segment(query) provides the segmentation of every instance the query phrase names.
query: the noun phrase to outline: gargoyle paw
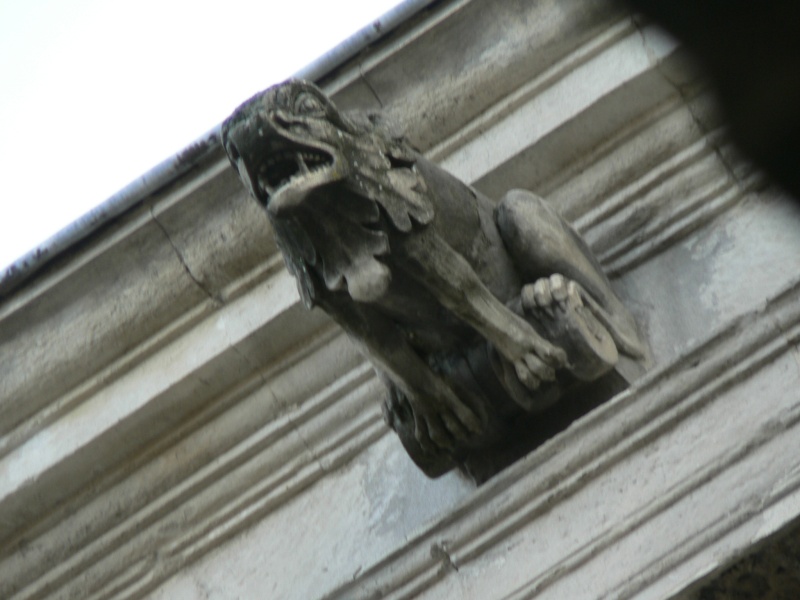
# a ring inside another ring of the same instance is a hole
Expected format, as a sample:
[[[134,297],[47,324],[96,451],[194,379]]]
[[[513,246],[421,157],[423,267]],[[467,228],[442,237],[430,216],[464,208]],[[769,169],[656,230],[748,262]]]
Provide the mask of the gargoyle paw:
[[[482,434],[484,428],[483,424],[473,411],[456,398],[448,398],[443,402],[434,403],[426,400],[415,403],[413,412],[415,423],[415,437],[425,451],[434,452],[437,447],[441,449],[453,450],[458,442],[466,442],[474,435]]]
[[[518,378],[525,387],[532,391],[537,390],[543,381],[553,381],[555,378],[555,370],[535,354],[528,353],[514,363],[514,367]]]
[[[538,323],[545,336],[566,350],[569,357],[568,369],[579,379],[585,381],[594,380],[614,366],[618,359],[617,349],[609,332],[597,319],[592,304],[586,305],[584,298],[590,299],[577,282],[565,278],[559,274],[554,274],[549,277],[540,279],[522,288],[520,297],[523,310],[526,315]]]
[[[539,314],[544,313],[553,318],[558,318],[559,314],[564,314],[571,308],[576,308],[583,305],[578,284],[574,281],[568,280],[559,274],[554,274],[549,277],[539,279],[533,284],[526,285],[522,288],[521,299],[524,311],[528,314]]]

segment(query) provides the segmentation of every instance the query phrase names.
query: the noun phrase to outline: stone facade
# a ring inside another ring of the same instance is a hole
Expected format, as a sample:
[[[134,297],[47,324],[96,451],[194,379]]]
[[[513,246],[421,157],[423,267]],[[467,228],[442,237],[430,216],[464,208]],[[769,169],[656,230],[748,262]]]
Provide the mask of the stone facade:
[[[800,210],[736,155],[714,111],[707,88],[688,65],[681,49],[655,27],[604,1],[438,1],[317,82],[341,108],[381,109],[428,158],[495,199],[516,186],[543,195],[585,237],[643,328],[652,352],[652,368],[631,386],[478,488],[455,472],[433,481],[419,473],[381,420],[378,381],[347,339],[322,313],[304,311],[264,216],[242,187],[220,147],[204,155],[196,166],[59,256],[0,304],[0,598],[504,598],[664,598],[711,590],[707,581],[788,529],[800,514],[800,356],[796,347],[800,329]]]

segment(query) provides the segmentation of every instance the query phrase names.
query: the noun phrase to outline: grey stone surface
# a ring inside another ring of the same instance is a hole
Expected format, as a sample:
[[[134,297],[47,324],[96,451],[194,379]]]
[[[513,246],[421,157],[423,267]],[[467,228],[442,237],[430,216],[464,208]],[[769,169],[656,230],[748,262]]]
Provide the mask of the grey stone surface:
[[[797,209],[732,152],[703,85],[684,69],[680,48],[607,3],[457,0],[434,6],[318,83],[342,110],[383,107],[428,158],[493,199],[518,186],[540,193],[588,242],[617,292],[639,321],[653,351],[654,369],[627,391],[589,413],[478,489],[452,473],[432,482],[419,473],[380,418],[381,386],[356,350],[321,311],[305,312],[264,217],[220,155],[182,177],[60,258],[0,304],[0,529],[0,598],[135,598],[338,597],[523,598],[672,597],[715,575],[794,524],[800,512],[797,457],[798,366]]]

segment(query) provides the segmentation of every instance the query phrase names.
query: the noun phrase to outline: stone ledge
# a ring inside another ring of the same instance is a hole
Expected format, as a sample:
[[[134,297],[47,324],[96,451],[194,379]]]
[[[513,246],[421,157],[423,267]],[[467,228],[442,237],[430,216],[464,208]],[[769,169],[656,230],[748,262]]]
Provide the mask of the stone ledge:
[[[60,509],[71,516],[56,515],[55,522],[19,547],[23,551],[5,557],[0,564],[0,593],[9,598],[13,592],[27,598],[58,589],[78,597],[108,579],[125,578],[127,566],[145,559],[153,585],[277,508],[386,433],[375,398],[378,385],[371,370],[339,335],[322,337],[316,350],[305,348],[266,381],[259,376],[232,390],[232,397],[219,399],[222,406],[212,407],[210,416],[200,414],[134,464],[126,463],[101,492]],[[317,365],[314,379],[298,386],[299,380],[308,378],[309,363]],[[288,408],[276,417],[276,404]],[[203,427],[211,420],[214,428]]]
[[[5,539],[17,529],[71,495],[90,480],[113,466],[131,452],[130,444],[139,448],[176,425],[179,421],[230,387],[249,377],[305,337],[313,333],[321,319],[307,318],[304,327],[296,327],[295,338],[277,333],[299,311],[293,280],[284,270],[257,287],[254,292],[228,304],[185,333],[109,381],[100,381],[95,392],[42,428],[0,460],[0,467],[6,475],[0,482],[0,508],[7,516],[0,527],[0,539]],[[254,336],[261,340],[268,338],[271,343],[256,352],[249,352]]]
[[[266,219],[238,187],[227,163],[219,162],[191,178],[111,224],[60,261],[2,303],[0,321],[0,454],[7,452],[36,430],[52,421],[54,405],[77,406],[91,391],[86,387],[131,367],[131,360],[139,361],[213,311],[220,303],[242,293],[243,284],[251,286],[268,275],[278,264],[272,259],[276,249],[266,233]],[[154,216],[163,212],[159,203],[176,206],[199,222],[227,220],[214,238],[194,239],[194,250],[188,249],[181,239],[183,233],[171,228],[169,215]],[[232,228],[240,229],[244,239],[220,253],[218,237]],[[230,269],[228,276],[212,276],[185,261],[198,262],[192,257],[199,247],[207,269]],[[209,211],[209,196],[215,200],[215,210]],[[263,233],[257,230],[260,221],[265,227]]]
[[[738,552],[738,547],[724,543],[726,534],[751,524],[757,527],[751,543],[780,527],[795,512],[776,510],[780,503],[800,503],[800,471],[777,467],[789,460],[800,436],[800,405],[790,392],[800,383],[796,354],[800,331],[799,284],[794,284],[764,307],[739,319],[675,362],[646,375],[640,382],[504,472],[440,522],[326,598],[493,597],[499,598],[627,596],[643,592],[664,598],[665,586],[673,592],[694,581],[684,573],[703,549],[703,561],[714,556],[710,570]],[[716,506],[684,520],[684,510],[718,494],[723,485],[725,511]],[[620,553],[623,545],[635,546],[648,536],[653,526],[662,531],[639,556]],[[729,417],[712,432],[713,442],[704,443],[701,435],[712,411]],[[533,555],[518,547],[502,567],[496,563],[499,547],[518,544],[523,536]],[[770,409],[752,406],[752,386],[769,386]],[[569,504],[577,498],[594,504],[591,523],[584,522],[577,507]],[[608,487],[642,478],[632,499]],[[490,596],[477,580],[485,569],[495,569]],[[746,486],[736,477],[739,469],[752,474],[754,468],[762,470],[759,479]],[[614,546],[614,568],[605,572],[599,555]],[[763,510],[775,506],[769,526],[760,527]],[[643,461],[650,474],[632,466],[645,455],[659,462]],[[569,530],[571,518],[577,529],[553,539],[554,529]],[[684,578],[667,578],[672,571],[681,571]],[[768,469],[751,465],[767,460]]]

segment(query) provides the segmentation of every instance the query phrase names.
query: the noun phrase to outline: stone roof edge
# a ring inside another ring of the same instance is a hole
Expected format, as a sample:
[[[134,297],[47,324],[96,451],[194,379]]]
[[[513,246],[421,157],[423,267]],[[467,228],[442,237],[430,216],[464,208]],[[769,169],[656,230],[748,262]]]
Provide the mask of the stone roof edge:
[[[221,152],[219,141],[220,123],[170,157],[166,159],[124,187],[116,193],[7,266],[0,275],[0,300],[12,293],[50,262],[89,236],[105,224],[177,180],[195,167],[206,163]],[[440,0],[405,0],[379,18],[367,25],[297,72],[293,77],[315,81],[334,71],[367,47],[398,27],[423,9]]]

